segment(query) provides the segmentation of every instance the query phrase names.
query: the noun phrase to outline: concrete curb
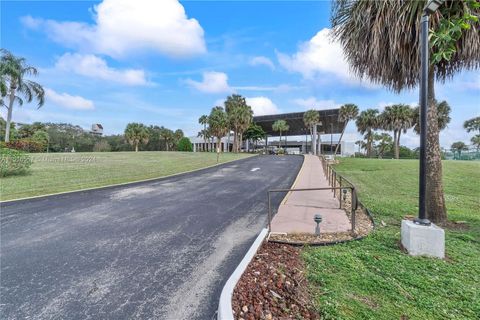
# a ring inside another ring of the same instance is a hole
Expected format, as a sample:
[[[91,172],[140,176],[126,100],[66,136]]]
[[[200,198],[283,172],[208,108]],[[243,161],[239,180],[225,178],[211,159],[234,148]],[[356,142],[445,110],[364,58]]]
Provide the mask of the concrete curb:
[[[28,200],[60,195],[68,194],[72,193],[88,191],[100,189],[106,189],[121,186],[125,186],[139,184],[146,182],[148,182],[165,179],[199,171],[212,168],[237,161],[243,160],[251,158],[258,156],[256,153],[255,155],[249,156],[243,158],[230,160],[221,163],[217,163],[212,165],[191,170],[185,171],[163,176],[150,178],[119,183],[101,186],[84,188],[75,190],[65,191],[54,193],[27,197],[5,200],[0,200],[0,204],[10,203],[12,202]]]
[[[250,262],[253,258],[261,244],[262,244],[268,233],[268,229],[264,228],[259,234],[254,242],[240,263],[227,281],[222,290],[220,297],[217,316],[217,320],[233,320],[234,318],[232,306],[232,302],[233,292],[237,283]]]

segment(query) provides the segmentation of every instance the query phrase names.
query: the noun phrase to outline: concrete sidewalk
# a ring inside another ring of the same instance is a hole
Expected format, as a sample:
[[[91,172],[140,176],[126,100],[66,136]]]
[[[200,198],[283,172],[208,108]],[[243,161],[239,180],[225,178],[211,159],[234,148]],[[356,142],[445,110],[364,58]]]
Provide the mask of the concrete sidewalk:
[[[302,191],[290,192],[279,207],[279,210],[272,220],[271,227],[271,232],[298,233],[314,233],[315,225],[313,218],[315,214],[319,214],[323,217],[320,227],[322,233],[344,232],[351,230],[351,224],[344,210],[339,208],[339,203],[338,199],[333,197],[333,192],[330,190],[319,190],[317,191]],[[320,159],[316,156],[310,155],[305,155],[304,163],[292,188],[295,189],[329,187],[328,182],[325,177]]]

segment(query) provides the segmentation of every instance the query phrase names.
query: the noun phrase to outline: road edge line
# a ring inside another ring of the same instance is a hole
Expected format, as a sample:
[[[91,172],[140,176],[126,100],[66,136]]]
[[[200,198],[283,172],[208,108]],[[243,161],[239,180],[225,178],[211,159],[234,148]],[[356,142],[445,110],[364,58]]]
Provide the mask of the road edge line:
[[[48,194],[34,196],[15,199],[5,200],[0,200],[0,204],[9,203],[19,201],[30,200],[40,198],[53,196],[73,193],[77,192],[81,192],[93,190],[110,188],[112,187],[123,186],[131,184],[134,184],[169,178],[177,176],[211,168],[229,163],[259,156],[257,153],[256,155],[252,155],[244,158],[231,160],[225,162],[219,163],[205,167],[195,169],[181,172],[159,177],[151,178],[146,179],[120,183],[88,188],[74,190]]]
[[[234,318],[232,304],[233,293],[236,285],[240,279],[249,264],[257,252],[259,248],[268,234],[268,228],[263,228],[250,248],[240,263],[229,278],[225,284],[221,292],[217,314],[217,320],[233,320]]]

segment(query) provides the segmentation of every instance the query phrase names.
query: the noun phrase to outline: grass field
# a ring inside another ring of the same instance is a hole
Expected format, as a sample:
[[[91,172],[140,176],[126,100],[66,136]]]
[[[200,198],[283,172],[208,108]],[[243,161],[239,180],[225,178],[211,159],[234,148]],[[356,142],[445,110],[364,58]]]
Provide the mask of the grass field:
[[[173,174],[201,168],[216,164],[216,153],[168,152],[107,152],[105,153],[66,153],[32,154],[33,164],[28,174],[2,178],[0,184],[0,200],[7,200],[82,189],[135,181],[145,179],[161,177]],[[224,162],[251,156],[246,154],[225,153],[220,155],[220,162]]]
[[[480,162],[444,161],[444,184],[449,220],[456,221],[467,221],[469,229],[446,228],[446,249],[447,259],[443,260],[421,257],[411,257],[401,251],[399,247],[401,217],[408,214],[417,215],[418,161],[409,160],[343,159],[336,169],[357,184],[361,201],[372,211],[375,219],[379,225],[377,231],[361,241],[327,247],[305,249],[303,256],[307,265],[308,275],[319,311],[325,319],[479,319],[480,312]],[[387,225],[382,227],[381,221]]]

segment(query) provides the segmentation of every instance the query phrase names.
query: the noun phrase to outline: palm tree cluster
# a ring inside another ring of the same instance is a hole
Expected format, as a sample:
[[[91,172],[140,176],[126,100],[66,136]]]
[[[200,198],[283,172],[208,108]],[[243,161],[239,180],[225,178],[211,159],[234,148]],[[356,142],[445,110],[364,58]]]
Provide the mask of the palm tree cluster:
[[[35,82],[26,78],[29,76],[37,76],[38,72],[36,68],[28,64],[25,58],[15,56],[5,49],[0,49],[0,94],[1,92],[0,104],[7,109],[7,114],[5,134],[5,142],[9,142],[12,116],[15,103],[21,106],[26,102],[29,103],[36,99],[39,108],[45,103],[45,92],[42,86],[36,82]],[[4,102],[8,99],[8,103]]]
[[[209,115],[202,115],[199,119],[199,123],[205,127],[198,134],[199,137],[203,137],[205,143],[210,139],[216,137],[218,138],[218,133],[224,131],[219,129],[219,125],[225,125],[225,132],[221,138],[233,131],[233,136],[234,140],[233,145],[233,152],[239,152],[241,148],[246,130],[251,126],[253,117],[253,112],[251,107],[246,103],[246,99],[240,95],[234,94],[227,97],[224,103],[224,107],[214,107]],[[220,121],[218,125],[218,119],[220,119],[220,109],[227,117],[227,122]],[[213,116],[215,116],[215,120],[209,119]],[[212,124],[216,126],[214,130]]]
[[[356,119],[357,130],[364,135],[365,142],[364,147],[366,151],[367,157],[372,157],[377,146],[374,145],[376,140],[375,133],[376,130],[391,132],[393,133],[392,145],[395,158],[399,160],[400,141],[402,133],[406,133],[408,129],[412,129],[419,135],[419,107],[413,108],[405,104],[393,104],[395,105],[386,106],[383,112],[380,113],[377,109],[369,109],[362,111]],[[446,128],[451,119],[450,114],[451,109],[448,103],[445,101],[438,103],[435,100],[436,106],[439,111],[437,115],[437,124],[439,129],[442,130]],[[380,157],[380,150],[376,150]],[[381,151],[386,151],[386,148]]]

